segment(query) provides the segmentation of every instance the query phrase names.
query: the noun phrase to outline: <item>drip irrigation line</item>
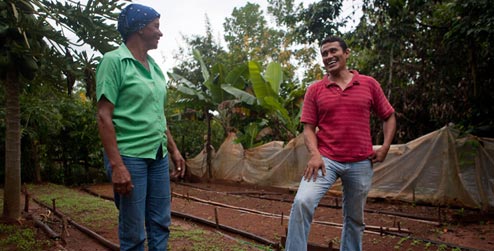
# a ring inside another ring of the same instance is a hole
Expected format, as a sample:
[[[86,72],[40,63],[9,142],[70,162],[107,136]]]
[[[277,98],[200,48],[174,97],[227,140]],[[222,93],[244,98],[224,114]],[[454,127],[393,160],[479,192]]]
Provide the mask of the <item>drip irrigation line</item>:
[[[196,197],[183,195],[184,194],[173,193],[174,196],[187,200],[191,200],[202,203],[214,206],[218,206],[231,209],[242,212],[245,212],[266,217],[277,218],[289,219],[289,217],[274,213],[270,213],[256,210],[248,208],[234,206],[226,204],[208,200],[204,200]],[[390,233],[392,232],[411,233],[408,229],[401,229],[388,227],[378,226],[374,226],[366,225],[365,228],[371,232],[379,231],[379,233],[385,232]],[[313,223],[340,228],[342,227],[342,224],[338,223],[322,221],[313,221]]]
[[[50,239],[55,240],[59,240],[61,239],[60,234],[56,233],[50,226],[46,224],[42,221],[38,219],[33,216],[34,217],[32,217],[35,224],[35,226],[40,228],[47,234]]]
[[[426,217],[403,213],[397,212],[384,211],[372,209],[364,209],[365,212],[370,213],[385,215],[391,216],[395,216],[405,218],[419,222],[425,223],[433,225],[439,226],[443,224],[429,217]],[[293,199],[275,198],[261,196],[257,196],[251,195],[255,193],[246,192],[244,196],[266,200],[281,202],[289,203],[293,203]],[[230,195],[237,195],[235,194],[210,190],[200,187],[185,183],[175,183],[180,185],[189,187],[200,190],[216,193]],[[318,207],[324,207],[328,208],[341,209],[341,206],[332,205],[325,203],[319,203]],[[269,193],[264,193],[267,194]]]

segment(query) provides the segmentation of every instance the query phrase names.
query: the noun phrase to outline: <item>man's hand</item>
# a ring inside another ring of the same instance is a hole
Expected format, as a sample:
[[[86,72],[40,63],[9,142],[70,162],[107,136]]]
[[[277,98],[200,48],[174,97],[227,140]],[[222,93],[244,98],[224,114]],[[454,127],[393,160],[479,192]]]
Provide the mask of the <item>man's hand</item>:
[[[326,175],[326,171],[324,163],[321,156],[319,155],[312,155],[310,159],[304,172],[304,179],[309,182],[310,182],[311,178],[315,181],[316,181],[318,174],[318,170],[321,169],[322,171],[322,175],[324,176]]]
[[[381,146],[380,148],[373,152],[373,153],[369,158],[372,162],[373,163],[380,162],[384,161],[386,157],[389,150],[390,146]]]

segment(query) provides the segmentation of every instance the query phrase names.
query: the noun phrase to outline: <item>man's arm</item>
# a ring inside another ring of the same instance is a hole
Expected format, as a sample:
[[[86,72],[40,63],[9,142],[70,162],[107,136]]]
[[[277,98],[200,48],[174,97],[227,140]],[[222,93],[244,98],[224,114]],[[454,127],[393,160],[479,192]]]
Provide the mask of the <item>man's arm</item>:
[[[97,105],[98,110],[97,115],[98,128],[100,137],[106,154],[109,160],[112,171],[112,181],[115,191],[121,194],[126,194],[130,192],[133,187],[130,174],[125,166],[121,157],[117,146],[115,129],[112,120],[114,105],[103,96],[98,102]]]
[[[311,176],[315,182],[318,174],[318,169],[321,169],[324,177],[326,173],[325,166],[319,151],[317,147],[316,126],[311,124],[304,124],[304,129],[303,133],[304,137],[304,141],[309,153],[309,160],[306,168],[304,172],[304,179],[310,182]]]
[[[371,158],[370,158],[373,163],[380,162],[384,161],[390,148],[390,146],[393,140],[396,130],[396,118],[394,113],[393,112],[388,118],[383,121],[383,127],[384,141],[381,147],[375,151]]]

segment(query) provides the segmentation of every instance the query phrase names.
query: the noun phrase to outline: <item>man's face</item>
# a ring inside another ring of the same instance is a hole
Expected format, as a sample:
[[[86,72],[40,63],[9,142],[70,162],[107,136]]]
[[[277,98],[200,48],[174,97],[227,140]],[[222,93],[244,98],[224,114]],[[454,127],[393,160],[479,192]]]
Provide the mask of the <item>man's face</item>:
[[[147,45],[148,50],[149,49],[157,49],[159,40],[163,35],[160,30],[160,25],[159,18],[157,18],[145,26],[142,30],[138,31],[143,40]]]
[[[321,54],[322,58],[325,68],[328,73],[333,74],[340,72],[346,68],[346,61],[349,55],[349,49],[343,50],[339,43],[340,42],[329,42],[322,45],[321,50]]]

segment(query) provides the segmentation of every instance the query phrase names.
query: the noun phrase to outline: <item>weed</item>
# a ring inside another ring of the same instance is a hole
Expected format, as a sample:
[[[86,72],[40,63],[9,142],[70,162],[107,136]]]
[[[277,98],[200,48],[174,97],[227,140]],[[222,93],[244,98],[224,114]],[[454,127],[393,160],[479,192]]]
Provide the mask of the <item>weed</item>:
[[[335,237],[333,238],[332,238],[330,242],[334,245],[340,245],[340,241],[339,237]]]
[[[463,217],[465,214],[465,209],[463,208],[459,209],[458,209],[456,213],[457,215]]]
[[[441,244],[440,246],[439,244],[437,251],[446,251],[447,249],[447,245],[443,244]]]
[[[372,241],[373,244],[377,244],[381,242],[381,240],[376,238],[373,238]]]
[[[15,247],[15,250],[26,251],[39,251],[43,250],[43,246],[49,245],[49,243],[47,242],[40,243],[36,241],[36,237],[34,231],[28,228],[22,228],[18,226],[15,226],[0,224],[0,247],[4,247],[9,246]]]
[[[402,238],[398,241],[398,244],[401,245],[409,239],[409,237],[404,237]]]
[[[428,243],[425,243],[424,247],[426,248],[423,250],[428,250],[432,245],[432,243],[431,242],[426,242]]]

